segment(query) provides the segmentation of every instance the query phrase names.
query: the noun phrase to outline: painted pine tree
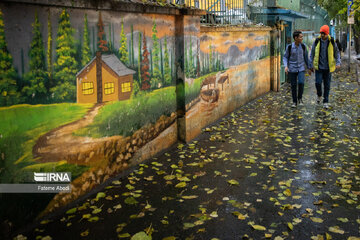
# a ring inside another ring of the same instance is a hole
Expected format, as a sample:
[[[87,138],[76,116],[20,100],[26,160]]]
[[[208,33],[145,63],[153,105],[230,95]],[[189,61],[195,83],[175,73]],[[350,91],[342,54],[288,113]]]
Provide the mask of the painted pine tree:
[[[160,67],[161,77],[161,81],[160,81],[162,86],[164,86],[164,67],[163,54],[163,50],[161,41],[159,38],[160,56]]]
[[[167,43],[167,38],[165,35],[164,42],[164,82],[166,86],[170,86],[172,81],[171,69],[169,63],[169,55]]]
[[[4,106],[11,105],[18,103],[20,95],[17,91],[17,84],[16,79],[17,75],[14,68],[12,64],[12,55],[8,52],[7,45],[5,37],[4,26],[2,11],[0,9],[0,106]]]
[[[149,63],[149,53],[147,47],[146,39],[146,35],[144,32],[143,37],[143,51],[141,65],[141,90],[149,90],[151,86],[150,83]]]
[[[53,70],[52,51],[53,40],[52,36],[52,32],[51,15],[49,10],[48,15],[48,21],[47,26],[48,30],[47,45],[47,69],[49,81],[49,87],[48,92],[50,89],[50,88],[54,86],[53,79],[52,81]]]
[[[193,60],[192,45],[192,39],[190,34],[189,48],[188,51],[188,75],[189,77],[193,77]]]
[[[69,13],[65,9],[61,12],[60,16],[57,35],[56,42],[56,61],[54,65],[54,72],[55,86],[49,90],[53,93],[53,100],[57,102],[64,101],[75,101],[76,85],[75,79],[77,71],[77,63],[75,59],[76,55],[75,42],[73,35],[74,30],[71,26]]]
[[[150,55],[150,74],[152,77],[153,73],[153,61],[152,54],[152,50],[150,49],[149,55],[150,53],[149,57]]]
[[[124,25],[123,18],[121,24],[120,42],[120,46],[119,51],[120,61],[123,63],[128,66],[129,64],[128,51],[127,44],[127,40],[126,36],[124,32]]]
[[[95,28],[93,25],[92,30],[92,55],[95,56],[96,50],[96,46],[95,48],[96,43],[95,38]]]
[[[153,46],[152,49],[152,63],[153,69],[151,79],[151,86],[153,89],[161,87],[161,79],[160,60],[160,53],[159,40],[157,36],[157,32],[155,18],[153,22],[152,33]]]
[[[83,42],[81,52],[81,65],[82,67],[89,63],[89,62],[91,59],[90,42],[89,36],[88,25],[87,14],[85,14],[84,19],[84,25],[83,38]]]
[[[184,72],[186,77],[189,77],[188,66],[188,57],[187,50],[188,52],[187,47],[186,40],[184,39],[185,48],[184,49]]]
[[[197,47],[196,62],[196,76],[197,78],[200,77],[200,71],[201,73],[200,66],[200,43],[198,39],[197,43]]]
[[[108,44],[106,40],[106,35],[104,29],[104,24],[103,24],[101,12],[99,12],[99,18],[97,26],[98,24],[98,50],[104,53],[108,52],[109,51]]]
[[[26,84],[21,91],[26,98],[26,102],[33,103],[45,103],[48,96],[48,90],[49,86],[48,81],[48,75],[46,67],[45,54],[45,50],[42,36],[40,28],[40,24],[37,13],[35,16],[35,21],[32,25],[33,29],[32,33],[33,37],[30,45],[29,58],[29,72],[25,76]]]
[[[131,25],[131,64],[134,68],[135,65],[134,54],[134,42],[133,29],[133,25]]]
[[[25,72],[25,64],[24,61],[25,63],[24,58],[24,51],[22,47],[21,50],[21,72],[22,78],[24,76]]]
[[[109,38],[109,44],[108,42],[109,48],[109,52],[113,52],[113,47],[112,36],[111,25],[110,23],[108,27],[109,31],[108,29],[109,36],[108,40]]]
[[[137,64],[138,70],[138,82],[140,86],[141,83],[141,63],[142,59],[141,46],[141,40],[142,40],[141,36],[141,32],[139,30],[138,43],[138,60]]]

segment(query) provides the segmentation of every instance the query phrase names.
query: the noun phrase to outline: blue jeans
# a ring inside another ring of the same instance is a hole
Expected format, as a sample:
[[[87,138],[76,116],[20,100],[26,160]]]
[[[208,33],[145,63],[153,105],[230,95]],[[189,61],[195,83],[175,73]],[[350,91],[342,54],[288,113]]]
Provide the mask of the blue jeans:
[[[305,78],[305,71],[301,71],[303,72],[289,72],[288,74],[291,84],[292,95],[293,103],[297,104],[298,100],[301,100],[303,95]],[[298,92],[297,90],[298,87]]]
[[[329,97],[331,78],[331,74],[329,70],[324,70],[320,69],[315,71],[315,83],[317,91],[317,94],[320,98],[322,95],[322,81],[324,85],[324,96],[323,103],[328,103],[329,101]]]

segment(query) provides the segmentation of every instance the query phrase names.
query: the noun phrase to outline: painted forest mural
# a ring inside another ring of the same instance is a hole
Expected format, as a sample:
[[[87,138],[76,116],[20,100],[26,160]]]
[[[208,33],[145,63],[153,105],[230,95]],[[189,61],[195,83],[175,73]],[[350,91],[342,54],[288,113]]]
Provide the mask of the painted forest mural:
[[[200,133],[201,128],[221,117],[231,109],[268,90],[267,86],[268,76],[262,69],[269,69],[268,46],[268,31],[232,33],[201,31],[198,16],[184,16],[184,56],[175,56],[175,15],[136,14],[106,11],[36,7],[27,8],[24,4],[22,18],[11,18],[19,9],[13,6],[0,4],[0,118],[0,183],[18,183],[31,182],[33,172],[72,172],[72,192],[38,196],[34,194],[1,194],[0,215],[1,219],[8,219],[16,225],[21,225],[37,216],[47,214],[75,200],[98,185],[132,165],[143,161],[175,143],[178,139],[177,120],[178,97],[186,108],[186,139],[190,140]],[[174,69],[180,60],[184,62],[185,83],[176,83],[178,69]]]
[[[112,24],[108,23],[108,34],[105,33],[105,29],[100,12],[97,27],[97,40],[93,39],[96,31],[92,28],[93,45],[91,50],[90,41],[90,32],[87,17],[84,13],[83,34],[82,39],[74,40],[74,28],[72,28],[68,11],[64,8],[59,17],[57,33],[53,33],[52,24],[49,17],[47,24],[48,32],[47,41],[43,37],[40,30],[41,24],[36,13],[32,28],[32,39],[28,55],[29,61],[29,70],[25,73],[24,66],[24,49],[21,50],[21,67],[16,71],[12,63],[12,57],[7,48],[2,12],[0,12],[0,41],[2,62],[1,69],[1,91],[0,106],[7,106],[24,103],[38,104],[42,103],[75,102],[76,98],[75,93],[75,74],[90,61],[97,51],[107,54],[112,53],[119,57],[120,61],[137,72],[134,90],[134,96],[141,90],[153,90],[173,84],[174,70],[174,61],[173,50],[168,47],[168,39],[166,35],[160,40],[157,35],[157,26],[154,18],[152,22],[151,34],[152,46],[149,50],[146,42],[150,40],[145,34],[146,30],[133,32],[135,26],[131,25],[131,34],[124,34],[124,21],[122,17],[119,49],[115,49],[114,38],[114,28]],[[194,72],[191,67],[186,67],[190,74]],[[187,66],[193,66],[191,59]],[[55,50],[55,58],[53,54],[53,46]],[[138,34],[135,42],[135,34]],[[52,35],[56,35],[55,40]],[[46,49],[44,43],[46,42]]]
[[[43,197],[34,203],[36,196],[32,194],[19,195],[1,194],[2,199],[0,209],[2,219],[10,218],[14,224],[20,225],[42,212],[50,212],[58,207],[74,200],[113,175],[127,168],[132,158],[143,160],[174,143],[178,139],[174,136],[176,115],[174,36],[174,16],[138,15],[124,13],[52,8],[37,8],[25,12],[27,17],[16,19],[10,17],[15,8],[0,5],[0,156],[0,183],[20,183],[31,182],[32,172],[72,172],[72,193],[64,196],[60,194]],[[85,68],[95,59],[97,53],[101,53],[103,90],[104,97],[114,92],[114,83],[109,81],[115,76],[120,80],[116,91],[128,93],[129,97],[123,100],[86,103],[77,102],[79,92],[95,95],[97,90],[89,84],[91,68]],[[28,210],[14,214],[15,203]],[[83,83],[77,79],[81,71],[85,72]],[[146,144],[151,150],[141,150]],[[21,25],[19,33],[13,29]],[[160,135],[167,128],[169,133]],[[125,76],[131,76],[127,82]]]

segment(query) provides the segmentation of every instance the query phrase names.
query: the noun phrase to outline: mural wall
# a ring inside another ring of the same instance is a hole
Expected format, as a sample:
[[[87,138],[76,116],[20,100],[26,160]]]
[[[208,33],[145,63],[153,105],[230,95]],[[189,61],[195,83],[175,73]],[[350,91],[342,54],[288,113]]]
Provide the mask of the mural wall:
[[[72,172],[72,193],[42,194],[41,201],[35,201],[40,198],[34,194],[1,194],[0,219],[9,221],[16,225],[32,219],[45,209],[47,213],[76,199],[113,175],[122,171],[131,165],[143,160],[172,145],[177,141],[175,81],[176,77],[175,62],[175,15],[145,14],[38,6],[21,4],[0,4],[0,183],[24,183],[33,181],[33,172]],[[188,16],[187,19],[198,19],[198,16]],[[184,26],[192,29],[197,26]]]
[[[270,28],[262,27],[264,28],[243,29],[235,27],[201,27],[201,31],[198,38],[187,37],[185,43],[189,46],[185,58],[186,80],[185,86],[186,102],[186,138],[189,140],[195,137],[200,133],[202,128],[247,102],[269,91],[271,74],[270,69],[271,60],[270,55]]]
[[[193,15],[183,16],[179,15],[128,13],[118,11],[57,7],[14,3],[0,4],[0,183],[22,183],[33,182],[33,172],[72,172],[71,193],[45,194],[0,194],[0,219],[18,226],[32,220],[37,216],[51,212],[78,198],[116,174],[152,156],[175,143],[179,137],[177,114],[185,110],[185,129],[179,129],[185,132],[186,141],[196,137],[202,128],[250,100],[270,90],[270,28],[242,29],[238,27],[230,28],[214,28],[200,27],[199,16]]]

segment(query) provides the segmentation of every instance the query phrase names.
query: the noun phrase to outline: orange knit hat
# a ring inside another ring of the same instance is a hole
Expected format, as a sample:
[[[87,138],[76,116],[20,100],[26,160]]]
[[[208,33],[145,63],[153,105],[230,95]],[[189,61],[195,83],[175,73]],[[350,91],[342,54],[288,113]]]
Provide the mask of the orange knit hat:
[[[323,25],[320,29],[320,33],[326,33],[324,34],[329,35],[329,26],[327,25]]]

